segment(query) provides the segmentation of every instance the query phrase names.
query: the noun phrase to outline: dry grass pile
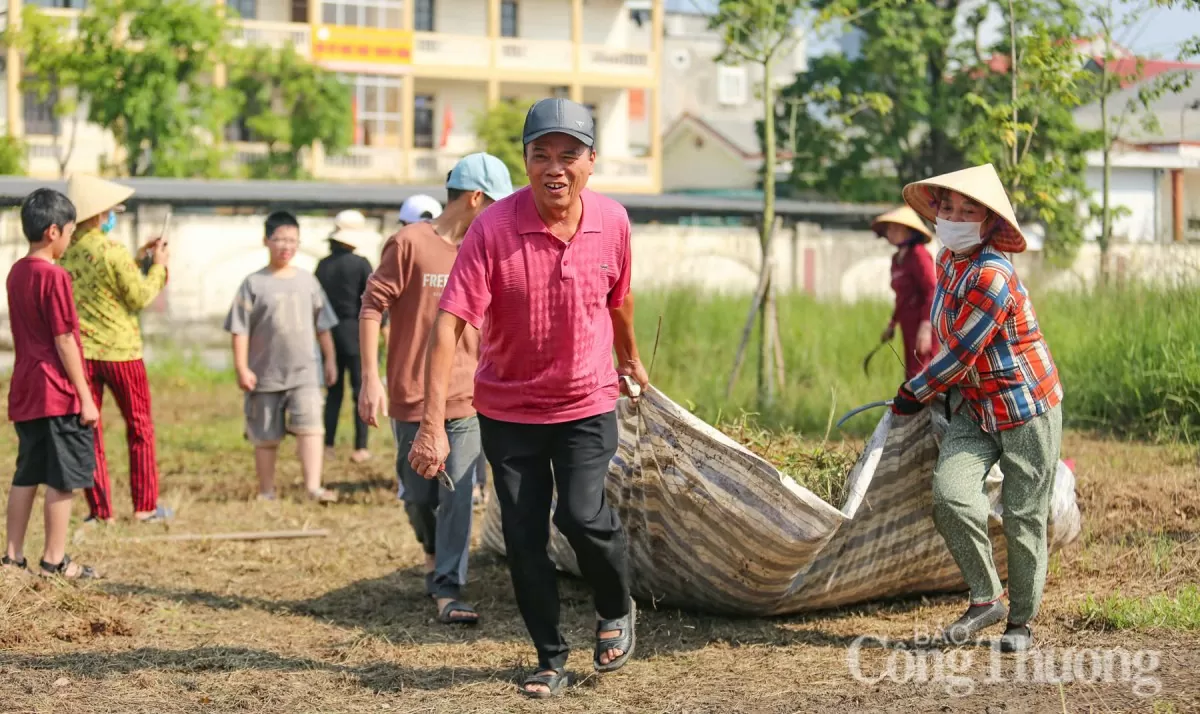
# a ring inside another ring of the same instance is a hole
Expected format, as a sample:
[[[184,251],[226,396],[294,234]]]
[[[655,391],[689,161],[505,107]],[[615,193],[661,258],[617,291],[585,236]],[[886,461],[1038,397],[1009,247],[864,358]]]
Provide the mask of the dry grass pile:
[[[768,461],[780,471],[833,506],[840,508],[845,501],[848,476],[862,452],[844,442],[837,443],[825,442],[815,444],[802,438],[799,433],[786,429],[767,429],[760,425],[751,414],[744,413],[734,419],[718,418],[716,427],[757,455]]]

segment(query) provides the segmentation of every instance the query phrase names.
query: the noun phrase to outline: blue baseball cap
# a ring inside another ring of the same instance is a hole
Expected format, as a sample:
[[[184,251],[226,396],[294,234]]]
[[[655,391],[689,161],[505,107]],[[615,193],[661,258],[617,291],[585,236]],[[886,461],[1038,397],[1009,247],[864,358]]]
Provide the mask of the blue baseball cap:
[[[467,191],[480,191],[494,201],[501,200],[513,192],[510,173],[507,167],[498,157],[482,152],[467,155],[458,161],[447,178],[446,188]]]

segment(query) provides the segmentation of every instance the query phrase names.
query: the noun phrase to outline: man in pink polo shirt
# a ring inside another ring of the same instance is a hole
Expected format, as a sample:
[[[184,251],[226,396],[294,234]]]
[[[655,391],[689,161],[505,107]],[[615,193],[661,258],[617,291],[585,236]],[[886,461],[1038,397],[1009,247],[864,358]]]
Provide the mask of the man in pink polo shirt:
[[[538,653],[539,670],[523,682],[519,691],[536,698],[559,694],[570,681],[565,666],[569,649],[560,631],[556,570],[547,553],[550,508],[556,484],[559,495],[553,521],[574,548],[583,576],[594,592],[598,620],[594,667],[603,673],[621,668],[634,650],[635,609],[629,591],[625,534],[615,511],[606,502],[605,479],[619,439],[615,408],[624,375],[645,389],[649,380],[638,356],[634,332],[629,219],[620,203],[585,189],[595,163],[593,119],[586,107],[564,99],[544,99],[530,107],[523,130],[524,158],[530,185],[493,204],[470,226],[448,280],[429,342],[424,415],[409,455],[411,467],[425,478],[435,478],[449,453],[444,414],[455,346],[467,325],[483,331],[474,395],[484,452],[491,463],[516,601]]]

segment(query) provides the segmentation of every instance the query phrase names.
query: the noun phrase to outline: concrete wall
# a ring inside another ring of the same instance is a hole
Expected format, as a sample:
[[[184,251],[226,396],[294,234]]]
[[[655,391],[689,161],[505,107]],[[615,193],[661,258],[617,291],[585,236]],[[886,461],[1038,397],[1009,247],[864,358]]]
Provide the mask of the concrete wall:
[[[262,244],[262,216],[224,216],[176,213],[171,226],[171,278],[161,298],[145,313],[147,333],[169,333],[188,339],[223,339],[214,327],[220,324],[243,277],[265,264],[267,254]],[[758,234],[752,229],[658,225],[634,226],[633,287],[639,291],[690,285],[709,291],[743,294],[754,291],[759,261]],[[826,300],[854,301],[868,298],[891,299],[889,270],[891,249],[868,232],[823,230],[817,226],[804,224],[776,233],[773,252],[780,291],[800,290]],[[1200,245],[1115,245],[1112,254],[1112,271],[1118,278],[1165,282],[1182,281],[1200,284]],[[1071,270],[1050,270],[1036,253],[1018,256],[1018,268],[1031,290],[1068,290],[1095,284],[1100,271],[1097,246],[1086,245]],[[301,249],[295,265],[310,271],[328,250],[325,240],[332,228],[331,218],[301,218]],[[0,272],[4,273],[27,249],[14,212],[0,213]],[[143,208],[140,234],[135,237],[131,220],[125,219],[113,239],[134,247],[149,239],[161,224],[161,213]],[[375,264],[384,235],[360,252]],[[6,296],[0,306],[0,320],[7,322]],[[393,226],[375,223],[374,229],[391,231]],[[7,329],[0,329],[0,341],[8,339]],[[190,327],[204,328],[191,338]]]

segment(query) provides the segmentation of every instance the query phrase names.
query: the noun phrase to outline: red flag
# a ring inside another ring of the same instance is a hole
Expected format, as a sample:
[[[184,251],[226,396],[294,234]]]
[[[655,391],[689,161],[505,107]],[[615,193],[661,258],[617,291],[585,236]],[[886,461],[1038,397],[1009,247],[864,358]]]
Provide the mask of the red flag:
[[[454,119],[452,109],[448,103],[444,108],[441,138],[439,148],[445,148],[454,125]]]

